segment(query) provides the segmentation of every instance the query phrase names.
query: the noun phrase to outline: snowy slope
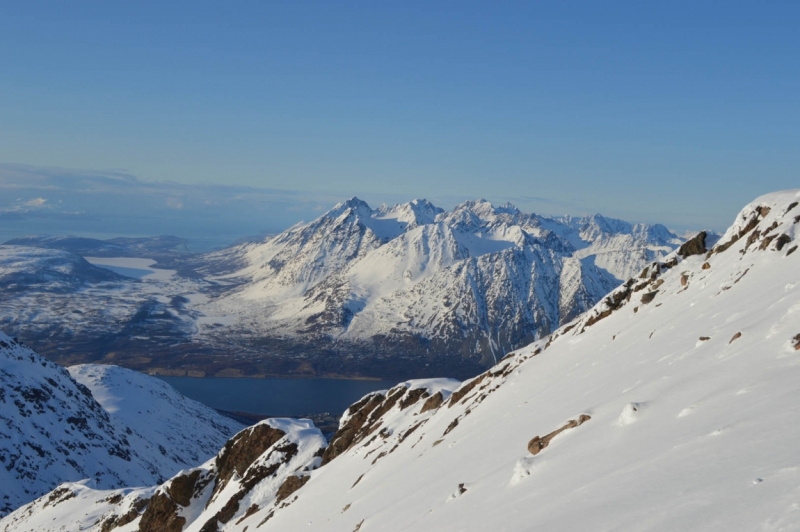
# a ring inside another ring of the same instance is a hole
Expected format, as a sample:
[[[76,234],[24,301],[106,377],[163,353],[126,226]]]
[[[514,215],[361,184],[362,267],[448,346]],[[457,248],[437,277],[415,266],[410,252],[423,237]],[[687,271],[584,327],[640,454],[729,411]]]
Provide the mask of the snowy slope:
[[[510,204],[497,207],[483,200],[465,202],[448,213],[424,200],[374,210],[355,197],[308,224],[297,226],[261,244],[248,244],[230,252],[249,264],[228,277],[244,282],[236,291],[199,308],[207,314],[229,316],[233,322],[223,335],[296,337],[311,343],[355,343],[388,338],[384,351],[401,344],[404,355],[442,354],[476,358],[488,366],[509,351],[549,333],[591,307],[630,273],[674,250],[681,240],[662,226],[635,225],[598,216],[577,220],[559,220],[523,213]],[[219,329],[201,327],[201,336],[213,337]]]
[[[204,530],[321,530],[366,532],[384,530],[800,530],[800,459],[798,455],[800,398],[800,253],[796,253],[800,228],[800,189],[763,196],[747,206],[711,251],[705,249],[702,235],[662,261],[654,262],[591,309],[553,334],[513,353],[484,374],[462,384],[439,382],[436,393],[430,383],[403,383],[389,391],[370,395],[350,407],[320,463],[286,505],[275,505],[273,491],[245,490],[231,517]],[[46,497],[0,521],[0,530],[75,530],[76,503],[49,503]],[[215,507],[194,518],[204,499],[202,495],[175,512],[192,515],[190,530],[207,523]],[[108,499],[109,493],[67,486],[53,501],[75,494],[87,501]],[[82,521],[83,530],[100,530],[101,521]],[[110,512],[130,511],[127,506],[108,504]],[[140,509],[131,518],[142,520],[149,509]]]
[[[158,449],[158,454],[154,458],[160,471],[172,473],[178,468],[193,466],[206,460],[217,452],[221,444],[242,428],[241,424],[194,400],[187,398],[165,382],[138,372],[115,366],[86,364],[67,368],[72,377],[91,391],[93,396],[112,419],[133,430],[128,439],[134,449],[144,448],[149,444]]]
[[[97,489],[134,485],[149,485],[168,477],[180,469],[206,460],[240,425],[192,401],[187,400],[156,379],[115,368],[96,368],[84,366],[75,370],[80,379],[102,394],[102,404],[95,400],[90,389],[71,377],[69,372],[0,333],[0,419],[3,429],[0,433],[0,513],[4,514],[52,489],[61,482],[89,478]],[[137,402],[137,411],[148,411],[139,418],[124,412]]]

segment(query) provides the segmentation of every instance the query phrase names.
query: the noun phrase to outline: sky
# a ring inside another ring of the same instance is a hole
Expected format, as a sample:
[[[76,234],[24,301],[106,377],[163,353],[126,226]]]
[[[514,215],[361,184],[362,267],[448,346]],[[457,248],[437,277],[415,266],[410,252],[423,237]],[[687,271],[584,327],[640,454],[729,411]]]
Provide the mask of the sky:
[[[113,2],[9,1],[0,6],[0,214],[18,230],[74,227],[27,223],[22,211],[43,212],[33,202],[44,200],[51,213],[86,213],[105,220],[118,210],[139,214],[139,221],[114,224],[114,231],[191,232],[198,219],[185,218],[176,196],[247,197],[252,208],[218,214],[229,221],[219,233],[245,235],[280,230],[354,195],[374,204],[425,197],[447,209],[466,199],[482,198],[545,214],[604,214],[638,222],[660,222],[677,229],[724,229],[744,204],[767,191],[800,187],[800,30],[800,2],[780,2],[532,2],[313,2]],[[128,196],[129,208],[111,208],[75,184],[78,177],[137,185],[142,194]],[[26,180],[62,187],[78,187],[58,200],[25,188]],[[88,223],[76,231],[110,229]]]

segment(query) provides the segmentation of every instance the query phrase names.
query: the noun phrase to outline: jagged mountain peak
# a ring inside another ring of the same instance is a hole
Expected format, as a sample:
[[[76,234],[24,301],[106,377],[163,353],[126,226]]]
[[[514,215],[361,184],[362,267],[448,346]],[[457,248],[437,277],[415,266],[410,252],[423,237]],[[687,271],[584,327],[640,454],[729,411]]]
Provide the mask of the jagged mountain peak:
[[[409,202],[395,205],[391,207],[383,205],[376,211],[376,217],[383,219],[395,219],[399,223],[404,225],[404,229],[408,230],[423,225],[434,223],[436,216],[445,211],[425,199],[414,199]]]
[[[355,196],[337,204],[323,216],[337,217],[346,210],[351,209],[357,212],[361,213],[365,212],[371,214],[372,210],[368,203]]]

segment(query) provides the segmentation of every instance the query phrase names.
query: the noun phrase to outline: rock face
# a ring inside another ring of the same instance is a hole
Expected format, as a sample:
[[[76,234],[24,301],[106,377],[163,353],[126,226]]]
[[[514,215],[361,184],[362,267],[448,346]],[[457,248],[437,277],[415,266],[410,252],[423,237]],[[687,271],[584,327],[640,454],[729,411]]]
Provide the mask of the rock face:
[[[91,383],[92,389],[79,382],[65,369],[47,360],[0,332],[0,419],[3,425],[0,447],[0,511],[3,515],[51,490],[61,482],[88,479],[98,488],[114,488],[132,485],[150,485],[191,464],[201,462],[214,453],[208,448],[219,447],[240,425],[195,402],[184,398],[161,381],[119,368],[96,368],[84,366],[74,371],[80,379]],[[149,412],[130,424],[125,423],[125,397],[130,391],[126,378],[137,382],[137,408]],[[94,381],[90,375],[114,375],[112,379]],[[104,398],[104,404],[99,403],[93,395],[93,391]],[[175,433],[164,431],[166,418],[169,422],[166,427],[174,429]]]
[[[706,239],[707,233],[703,231],[682,244],[678,250],[678,255],[684,259],[690,257],[688,256],[703,254],[707,252],[706,245]]]

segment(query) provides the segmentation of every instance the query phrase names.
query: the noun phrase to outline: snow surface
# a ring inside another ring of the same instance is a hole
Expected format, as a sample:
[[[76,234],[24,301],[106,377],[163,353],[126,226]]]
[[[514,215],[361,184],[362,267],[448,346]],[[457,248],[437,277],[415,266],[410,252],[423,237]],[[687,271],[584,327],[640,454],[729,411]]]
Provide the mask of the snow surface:
[[[257,505],[253,515],[243,516],[245,505],[219,530],[428,531],[487,530],[800,530],[800,456],[797,451],[800,427],[800,269],[796,238],[800,221],[800,189],[760,197],[743,211],[743,217],[711,253],[655,262],[591,309],[551,335],[509,355],[486,373],[459,386],[439,408],[422,412],[422,400],[404,410],[393,394],[408,394],[409,382],[392,389],[370,416],[381,428],[315,471],[290,504],[276,507],[270,492],[249,491],[247,505]],[[0,521],[7,530],[77,530],[70,520],[76,511],[66,503],[45,507],[43,500]],[[722,247],[750,225],[748,218],[757,222],[728,248]],[[84,523],[84,530],[96,530],[98,524]],[[108,492],[97,492],[91,497],[106,498]]]
[[[132,429],[132,447],[140,448],[134,438],[139,438],[154,445],[165,458],[158,468],[166,475],[172,475],[177,467],[184,468],[202,463],[217,452],[221,444],[242,428],[242,424],[227,417],[199,402],[188,398],[163,381],[136,371],[109,365],[84,364],[67,368],[75,380],[90,389],[94,397],[113,419]]]

